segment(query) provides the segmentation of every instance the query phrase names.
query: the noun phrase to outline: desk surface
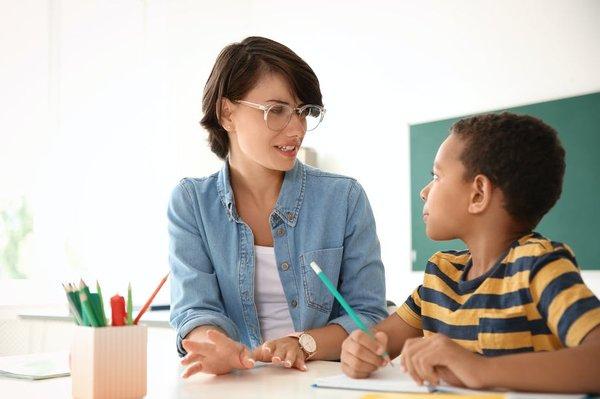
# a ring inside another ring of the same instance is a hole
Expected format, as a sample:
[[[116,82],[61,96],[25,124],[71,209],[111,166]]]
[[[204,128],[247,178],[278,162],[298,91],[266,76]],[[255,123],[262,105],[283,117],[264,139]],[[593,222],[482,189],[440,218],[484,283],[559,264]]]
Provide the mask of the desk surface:
[[[225,398],[229,399],[240,398],[272,398],[283,399],[306,398],[337,399],[346,398],[353,399],[362,397],[366,392],[315,388],[310,386],[317,377],[340,374],[339,363],[334,362],[316,361],[309,363],[309,370],[305,372],[285,369],[269,365],[259,366],[253,369],[222,376],[196,375],[184,380],[179,377],[181,370],[176,364],[149,365],[148,384],[148,398]],[[0,390],[2,397],[11,398],[67,398],[71,396],[71,377],[66,377],[46,380],[32,381],[4,378],[0,378]]]
[[[338,362],[314,361],[307,364],[309,370],[304,372],[266,364],[259,364],[254,369],[236,372],[226,376],[215,376],[199,374],[184,380],[180,376],[183,370],[176,352],[174,331],[165,329],[152,329],[148,335],[148,371],[147,398],[224,398],[228,399],[241,398],[247,399],[256,398],[271,398],[284,399],[305,398],[338,399],[347,398],[352,399],[362,397],[366,392],[343,390],[321,389],[311,387],[316,378],[342,373]],[[36,381],[23,380],[0,377],[0,390],[2,398],[71,398],[71,378],[67,377]]]

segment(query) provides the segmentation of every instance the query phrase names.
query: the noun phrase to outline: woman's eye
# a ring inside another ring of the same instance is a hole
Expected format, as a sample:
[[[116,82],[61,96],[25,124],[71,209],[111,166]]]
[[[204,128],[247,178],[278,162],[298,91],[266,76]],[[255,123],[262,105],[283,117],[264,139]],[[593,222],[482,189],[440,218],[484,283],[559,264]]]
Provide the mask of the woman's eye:
[[[434,181],[438,180],[438,175],[436,174],[432,171],[431,174],[432,178]]]
[[[269,111],[270,112],[274,114],[282,114],[284,111],[284,106],[280,105],[275,105],[271,107]]]

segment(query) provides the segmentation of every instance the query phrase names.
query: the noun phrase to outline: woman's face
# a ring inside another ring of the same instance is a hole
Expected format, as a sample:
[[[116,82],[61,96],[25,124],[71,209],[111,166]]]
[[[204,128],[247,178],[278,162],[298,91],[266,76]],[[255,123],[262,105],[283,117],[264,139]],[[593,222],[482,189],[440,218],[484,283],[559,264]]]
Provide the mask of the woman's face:
[[[252,163],[260,165],[270,170],[285,171],[292,169],[299,149],[306,132],[306,126],[295,113],[286,127],[280,131],[275,131],[268,128],[264,119],[264,111],[239,103],[227,102],[230,109],[229,120],[230,126],[225,125],[230,137],[230,157],[235,162]],[[278,104],[286,104],[294,108],[301,104],[285,78],[278,73],[268,73],[263,75],[253,89],[248,92],[241,100],[263,105]]]

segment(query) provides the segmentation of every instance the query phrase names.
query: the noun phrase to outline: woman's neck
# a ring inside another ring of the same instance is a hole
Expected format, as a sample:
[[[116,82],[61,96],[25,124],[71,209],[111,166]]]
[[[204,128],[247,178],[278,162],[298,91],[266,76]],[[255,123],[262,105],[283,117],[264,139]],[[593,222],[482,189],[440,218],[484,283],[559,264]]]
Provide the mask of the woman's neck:
[[[229,159],[230,179],[232,190],[236,196],[240,195],[251,198],[256,204],[269,204],[273,205],[277,200],[284,178],[284,172],[266,168],[256,163],[243,162],[233,159]]]

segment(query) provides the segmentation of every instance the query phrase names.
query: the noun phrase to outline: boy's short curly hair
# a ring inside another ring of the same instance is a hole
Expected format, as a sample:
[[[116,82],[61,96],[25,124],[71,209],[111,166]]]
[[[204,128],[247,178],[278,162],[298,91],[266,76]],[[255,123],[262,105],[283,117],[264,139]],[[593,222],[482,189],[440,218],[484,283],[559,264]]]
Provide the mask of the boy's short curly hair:
[[[323,105],[319,82],[317,76],[308,64],[289,48],[282,44],[267,38],[254,36],[249,37],[238,43],[234,43],[225,47],[218,56],[204,88],[202,105],[203,117],[200,124],[208,131],[208,141],[211,149],[220,159],[225,159],[229,152],[229,137],[226,130],[221,126],[220,119],[221,102],[224,97],[232,101],[241,99],[255,86],[264,73],[274,72],[282,75],[289,83],[294,92],[304,104]]]
[[[532,230],[555,204],[561,195],[565,166],[565,152],[555,130],[540,119],[530,116],[505,112],[498,114],[485,114],[461,119],[451,127],[450,134],[455,134],[467,143],[460,158],[466,168],[465,179],[470,180],[478,174],[483,174],[503,191],[505,198],[505,209],[517,221]]]

